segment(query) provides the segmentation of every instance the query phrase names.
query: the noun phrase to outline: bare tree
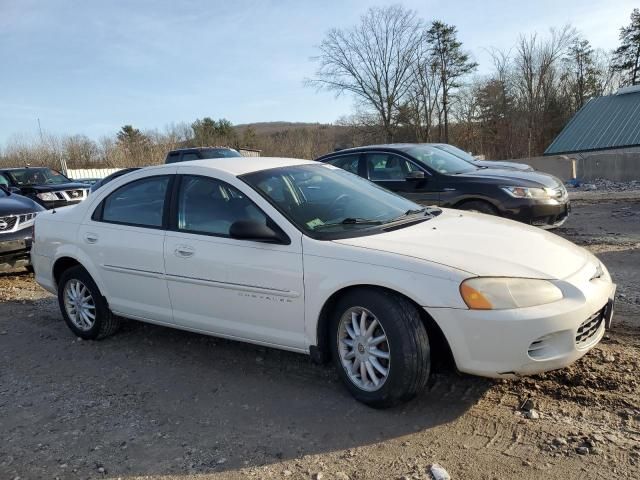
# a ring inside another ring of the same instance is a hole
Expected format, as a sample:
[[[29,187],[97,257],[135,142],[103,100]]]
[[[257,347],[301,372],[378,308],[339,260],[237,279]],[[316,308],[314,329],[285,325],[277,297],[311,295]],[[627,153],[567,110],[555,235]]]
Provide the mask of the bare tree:
[[[411,86],[412,74],[411,68],[420,39],[421,22],[417,18],[415,12],[397,5],[381,8],[371,8],[361,19],[360,24],[349,29],[331,29],[319,47],[320,53],[315,59],[320,63],[315,78],[307,81],[312,85],[334,91],[338,94],[350,93],[364,101],[379,115],[387,141],[392,141],[397,124],[397,115],[400,104]]]
[[[433,61],[426,41],[423,41],[416,50],[416,56],[412,68],[412,83],[408,93],[407,107],[410,112],[413,119],[416,138],[419,141],[424,141],[428,142],[432,140],[431,128],[433,124],[434,112],[440,112],[439,99],[441,87],[437,64]]]
[[[536,34],[525,36],[520,36],[516,47],[515,62],[515,83],[527,120],[527,153],[530,157],[537,148],[537,143],[542,125],[541,120],[554,92],[554,84],[557,74],[557,64],[575,37],[575,30],[568,25],[559,30],[551,29],[550,36],[545,40],[540,40]]]

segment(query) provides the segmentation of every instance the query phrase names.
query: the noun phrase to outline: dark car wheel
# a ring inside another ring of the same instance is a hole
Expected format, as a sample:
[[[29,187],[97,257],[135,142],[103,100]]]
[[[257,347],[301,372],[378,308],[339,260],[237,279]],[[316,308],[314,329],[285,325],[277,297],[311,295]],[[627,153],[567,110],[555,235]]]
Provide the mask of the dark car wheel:
[[[487,202],[483,201],[470,201],[462,204],[457,207],[459,209],[487,214],[490,215],[498,215],[498,211],[494,206]]]
[[[357,400],[376,408],[391,407],[413,398],[427,383],[430,370],[430,349],[428,335],[417,308],[405,298],[387,291],[376,289],[360,289],[349,292],[338,301],[333,315],[331,329],[331,346],[332,356],[340,376],[351,393]]]
[[[106,301],[88,272],[81,265],[67,269],[62,275],[58,285],[58,301],[64,319],[70,329],[79,337],[89,340],[104,338],[115,333],[119,326],[120,322],[119,318],[113,315],[109,309]]]

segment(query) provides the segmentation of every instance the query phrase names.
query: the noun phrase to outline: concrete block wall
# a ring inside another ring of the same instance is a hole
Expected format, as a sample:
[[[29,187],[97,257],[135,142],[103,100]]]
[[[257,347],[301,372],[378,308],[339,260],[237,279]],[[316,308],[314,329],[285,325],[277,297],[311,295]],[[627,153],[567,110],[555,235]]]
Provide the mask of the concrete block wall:
[[[635,180],[640,180],[640,149],[630,149],[625,151],[618,150],[582,153],[567,155],[555,155],[508,160],[512,162],[529,164],[536,170],[552,174],[565,182],[574,178],[584,181],[593,180],[597,178],[625,182]]]

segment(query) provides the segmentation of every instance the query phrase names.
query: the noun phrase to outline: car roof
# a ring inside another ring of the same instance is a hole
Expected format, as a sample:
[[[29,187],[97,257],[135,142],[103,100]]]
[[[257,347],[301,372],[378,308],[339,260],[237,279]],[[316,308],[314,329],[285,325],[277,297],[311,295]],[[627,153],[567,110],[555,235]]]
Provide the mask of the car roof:
[[[278,157],[230,157],[228,158],[205,159],[167,164],[156,168],[159,169],[179,169],[189,166],[205,167],[210,169],[215,172],[224,172],[236,176],[274,168],[308,164],[317,165],[316,161]]]
[[[428,143],[394,143],[390,144],[378,144],[347,148],[334,151],[318,157],[318,161],[327,157],[334,156],[346,153],[367,152],[365,151],[373,150],[404,151],[409,148],[421,145],[424,146],[428,146],[437,147],[439,145],[444,145],[446,144]]]
[[[23,167],[16,167],[0,168],[0,171],[13,171],[17,170],[34,169],[41,169],[45,168],[47,169],[51,169],[50,167],[42,166],[25,166]]]
[[[194,152],[213,149],[220,150],[236,150],[232,148],[225,146],[205,146],[203,147],[189,147],[174,149],[169,151],[168,154],[177,153],[183,153]]]

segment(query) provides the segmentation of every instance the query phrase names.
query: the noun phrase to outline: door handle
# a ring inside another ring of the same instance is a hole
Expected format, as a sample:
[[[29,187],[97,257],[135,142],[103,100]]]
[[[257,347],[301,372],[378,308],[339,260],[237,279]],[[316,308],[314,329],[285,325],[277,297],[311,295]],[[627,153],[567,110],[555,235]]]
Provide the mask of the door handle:
[[[195,252],[194,248],[186,245],[178,245],[175,249],[174,251],[175,255],[179,257],[186,258],[193,256]]]
[[[84,236],[85,243],[94,244],[98,242],[98,235],[94,233],[86,233]]]

